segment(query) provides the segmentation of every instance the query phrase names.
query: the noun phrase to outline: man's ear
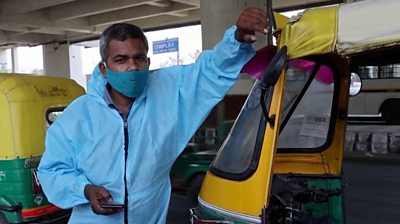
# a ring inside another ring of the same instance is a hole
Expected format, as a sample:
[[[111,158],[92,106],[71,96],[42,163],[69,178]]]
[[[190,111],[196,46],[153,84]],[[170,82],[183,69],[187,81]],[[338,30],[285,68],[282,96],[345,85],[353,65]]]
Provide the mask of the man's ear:
[[[151,61],[149,57],[146,59],[148,60],[147,65],[148,63],[148,67],[150,67],[150,63]]]
[[[98,65],[101,72],[104,78],[106,78],[106,67],[104,63],[105,62],[100,62]]]

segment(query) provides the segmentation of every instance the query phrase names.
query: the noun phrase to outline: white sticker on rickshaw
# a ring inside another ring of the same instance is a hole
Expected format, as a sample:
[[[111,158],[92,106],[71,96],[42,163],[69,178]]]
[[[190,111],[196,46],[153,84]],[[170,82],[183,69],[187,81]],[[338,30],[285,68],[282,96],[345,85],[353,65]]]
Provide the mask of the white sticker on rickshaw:
[[[307,114],[309,115],[305,115],[300,131],[300,135],[303,136],[319,138],[326,138],[328,133],[330,117],[328,115],[320,114]]]

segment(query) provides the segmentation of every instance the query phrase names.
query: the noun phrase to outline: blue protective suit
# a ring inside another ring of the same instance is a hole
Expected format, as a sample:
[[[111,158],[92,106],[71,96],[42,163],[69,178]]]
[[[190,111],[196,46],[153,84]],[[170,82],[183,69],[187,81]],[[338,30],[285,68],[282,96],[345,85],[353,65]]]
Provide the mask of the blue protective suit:
[[[255,53],[251,44],[238,42],[234,37],[235,26],[227,30],[222,41],[215,46],[213,50],[203,51],[196,63],[189,65],[161,69],[151,72],[145,92],[134,101],[128,119],[129,147],[125,169],[124,140],[124,122],[117,110],[106,105],[103,95],[106,83],[97,67],[95,69],[89,82],[88,93],[72,102],[58,119],[48,130],[45,143],[46,149],[42,157],[38,172],[40,182],[49,201],[62,208],[74,208],[69,223],[98,224],[123,223],[123,212],[107,216],[94,214],[88,201],[84,195],[84,187],[88,184],[103,186],[112,194],[114,203],[124,203],[124,172],[126,172],[128,191],[128,223],[165,223],[169,204],[171,187],[169,177],[170,168],[196,130],[201,124],[214,106],[222,99],[238,78],[241,68]]]

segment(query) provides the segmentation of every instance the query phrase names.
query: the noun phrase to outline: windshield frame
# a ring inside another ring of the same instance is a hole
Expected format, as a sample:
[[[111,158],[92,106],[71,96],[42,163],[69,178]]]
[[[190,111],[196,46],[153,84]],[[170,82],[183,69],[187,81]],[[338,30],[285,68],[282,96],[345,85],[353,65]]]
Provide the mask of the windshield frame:
[[[242,172],[229,172],[229,167],[226,167],[219,165],[221,167],[214,166],[220,154],[226,143],[231,137],[231,132],[235,129],[237,121],[236,121],[214,160],[210,167],[210,172],[217,176],[232,180],[244,180],[249,178],[257,170],[260,159],[267,122],[263,116],[261,116],[258,125],[258,130],[255,139],[255,144],[253,148],[247,150],[253,150],[249,153],[252,153],[251,159],[247,166],[243,166]],[[277,139],[276,152],[279,153],[312,153],[321,152],[327,149],[332,142],[338,111],[339,90],[340,86],[338,84],[339,80],[338,73],[334,66],[324,61],[311,60],[308,58],[304,60],[310,61],[315,63],[317,67],[326,66],[333,72],[333,79],[332,102],[330,113],[329,127],[327,132],[327,136],[324,143],[318,147],[312,148],[278,148],[278,141]],[[252,94],[257,94],[255,90],[256,86],[260,83],[255,83],[253,88],[249,95]],[[267,105],[269,105],[271,97],[267,97]],[[242,109],[249,103],[247,99]],[[289,108],[293,106],[299,106],[297,105],[291,105]],[[308,86],[304,86],[301,88],[305,88]],[[238,119],[240,119],[240,115],[239,113]],[[230,150],[228,154],[233,152]],[[281,128],[281,123],[278,127]],[[316,74],[314,74],[314,81]],[[282,117],[281,120],[286,119]],[[283,129],[277,131],[281,132]],[[241,151],[237,152],[241,154]],[[285,71],[287,71],[286,67]]]
[[[331,145],[334,133],[338,111],[338,106],[340,86],[338,82],[340,78],[338,69],[331,63],[321,57],[305,57],[300,59],[306,60],[310,62],[314,62],[320,69],[323,66],[325,66],[331,70],[333,74],[333,82],[334,86],[332,94],[333,94],[332,99],[332,105],[330,113],[329,126],[325,142],[321,145],[317,147],[302,148],[298,148],[278,147],[279,141],[279,137],[285,127],[281,123],[276,148],[276,153],[316,153],[321,152],[327,149]],[[282,117],[281,121],[290,120],[290,116],[289,118],[285,117],[290,114],[288,114],[284,117]],[[314,80],[317,74],[310,75]],[[304,91],[304,88],[309,88],[309,86],[303,86],[303,89],[300,91]],[[294,111],[298,106],[297,104],[295,108],[288,109]],[[298,60],[297,58],[292,60]],[[307,91],[305,89],[305,94]],[[302,98],[305,96],[303,94]],[[286,79],[285,84],[286,86]],[[292,116],[293,114],[289,115]]]

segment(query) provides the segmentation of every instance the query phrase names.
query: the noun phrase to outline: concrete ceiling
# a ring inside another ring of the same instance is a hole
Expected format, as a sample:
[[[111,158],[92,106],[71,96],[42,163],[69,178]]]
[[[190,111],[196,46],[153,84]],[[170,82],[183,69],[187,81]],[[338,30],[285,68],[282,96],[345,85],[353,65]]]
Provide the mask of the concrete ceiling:
[[[126,22],[133,23],[145,29],[153,29],[161,27],[192,23],[200,21],[200,0],[0,0],[0,48],[9,48],[22,45],[27,46],[33,46],[48,43],[68,41],[73,43],[74,42],[95,38],[110,24],[118,22]],[[292,8],[297,5],[328,4],[326,3],[338,2],[331,0],[273,0],[274,6],[280,8]]]
[[[150,28],[199,21],[199,17],[200,0],[93,0],[0,0],[0,47],[7,48],[17,45],[35,45],[54,42],[83,40],[96,37],[103,31],[105,27],[112,23],[121,22],[132,22],[144,28]]]

